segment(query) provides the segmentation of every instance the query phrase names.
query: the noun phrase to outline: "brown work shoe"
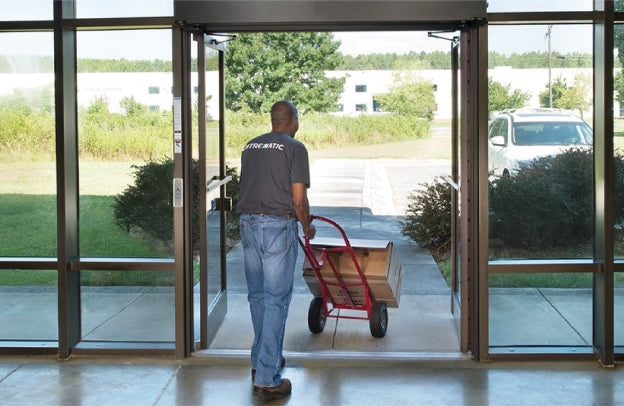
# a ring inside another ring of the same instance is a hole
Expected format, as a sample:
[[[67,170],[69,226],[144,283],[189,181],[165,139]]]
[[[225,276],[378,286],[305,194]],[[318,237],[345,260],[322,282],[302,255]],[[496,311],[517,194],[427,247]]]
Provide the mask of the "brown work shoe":
[[[253,390],[253,395],[260,398],[263,402],[264,401],[275,399],[280,399],[286,397],[291,394],[292,385],[289,379],[283,378],[279,385],[271,387],[260,386],[254,385]]]
[[[284,368],[285,364],[285,358],[282,356],[280,359],[280,363],[278,368],[278,372],[279,372]],[[251,378],[253,384],[255,381],[256,369],[252,369],[251,372]]]

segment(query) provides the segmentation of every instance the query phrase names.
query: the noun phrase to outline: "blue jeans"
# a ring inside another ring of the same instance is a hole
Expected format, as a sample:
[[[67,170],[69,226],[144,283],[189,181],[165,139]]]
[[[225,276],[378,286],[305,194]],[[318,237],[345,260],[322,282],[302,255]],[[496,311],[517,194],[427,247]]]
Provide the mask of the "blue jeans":
[[[255,336],[251,350],[251,366],[256,370],[255,384],[262,386],[275,386],[280,384],[279,363],[281,358],[286,321],[293,290],[294,271],[298,248],[298,224],[295,218],[265,215],[241,214],[240,226],[251,316]]]

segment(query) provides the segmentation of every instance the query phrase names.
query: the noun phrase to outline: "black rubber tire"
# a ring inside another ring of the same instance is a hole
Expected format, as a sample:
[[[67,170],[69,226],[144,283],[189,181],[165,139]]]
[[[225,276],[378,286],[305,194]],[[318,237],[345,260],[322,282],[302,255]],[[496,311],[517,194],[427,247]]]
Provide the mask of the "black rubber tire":
[[[308,318],[308,324],[309,328],[312,333],[317,334],[322,332],[325,326],[326,322],[326,318],[324,310],[324,305],[322,297],[314,297],[311,302],[309,307]]]
[[[372,307],[371,312],[369,323],[372,336],[376,338],[383,338],[386,334],[388,323],[388,318],[387,307],[386,303],[382,302],[375,302]]]

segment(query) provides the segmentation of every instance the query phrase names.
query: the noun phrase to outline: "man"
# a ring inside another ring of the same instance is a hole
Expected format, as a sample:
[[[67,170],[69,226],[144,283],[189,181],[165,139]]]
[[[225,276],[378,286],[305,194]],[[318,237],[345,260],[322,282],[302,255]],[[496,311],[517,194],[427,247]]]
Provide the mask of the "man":
[[[304,145],[293,138],[299,127],[297,108],[290,101],[278,101],[272,106],[271,113],[272,131],[252,139],[243,149],[241,160],[240,191],[237,210],[240,214],[240,226],[251,316],[255,336],[251,350],[253,394],[265,400],[287,397],[291,392],[291,382],[279,375],[285,361],[282,355],[285,326],[293,288],[294,271],[298,248],[298,228],[297,219],[301,223],[305,237],[312,239],[316,230],[310,223],[309,204],[306,191],[310,184],[308,153]]]

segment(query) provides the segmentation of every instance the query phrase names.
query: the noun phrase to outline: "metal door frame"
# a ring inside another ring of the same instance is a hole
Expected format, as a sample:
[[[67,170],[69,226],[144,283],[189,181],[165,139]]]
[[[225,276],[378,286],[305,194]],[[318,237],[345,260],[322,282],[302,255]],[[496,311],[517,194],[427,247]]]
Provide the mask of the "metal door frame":
[[[233,178],[226,176],[225,157],[225,50],[224,44],[201,31],[194,34],[194,39],[197,43],[198,79],[198,138],[199,162],[204,164],[199,164],[199,185],[206,185],[206,191],[200,188],[200,202],[199,213],[201,214],[199,222],[200,256],[200,337],[195,346],[199,349],[207,349],[224,319],[227,312],[227,258],[225,225],[226,221],[226,204],[225,206],[226,184]],[[213,181],[208,185],[206,169],[206,107],[205,50],[206,46],[218,51],[219,91],[219,181]],[[207,227],[206,214],[210,210],[207,198],[207,194],[219,187],[219,198],[222,204],[218,204],[220,227],[220,279],[219,291],[212,303],[208,303],[208,272]]]
[[[487,38],[487,26],[483,24],[458,24],[455,29],[461,32],[460,42],[451,49],[455,60],[454,69],[461,69],[461,82],[457,85],[457,74],[454,75],[454,98],[458,98],[457,92],[461,90],[461,103],[455,103],[452,124],[452,135],[454,152],[452,178],[461,191],[454,191],[456,202],[461,208],[462,215],[459,217],[459,207],[455,207],[455,222],[461,233],[455,236],[455,264],[459,272],[455,284],[456,289],[453,293],[452,306],[457,319],[458,333],[461,352],[471,352],[478,360],[480,355],[487,356],[487,330],[487,300],[487,295],[478,294],[488,287],[477,281],[484,281],[487,285],[487,277],[479,277],[485,268],[479,266],[479,254],[485,246],[485,264],[487,264],[487,242],[487,234],[483,240],[482,232],[487,232],[487,224],[482,224],[477,220],[484,207],[483,193],[487,196],[487,180],[482,186],[479,179],[487,179],[487,165],[483,173],[479,165],[480,161],[487,162],[487,148],[484,155],[483,146],[478,141],[480,133],[486,135],[487,121],[487,68],[487,61],[487,44],[481,44]],[[201,341],[197,346],[202,349],[207,348],[212,336],[216,331],[209,332],[202,329]],[[247,26],[244,31],[252,32],[261,31],[259,27]],[[225,317],[226,307],[222,306],[218,314]],[[459,48],[465,56],[459,65]],[[448,23],[438,28],[449,31]],[[459,173],[460,158],[462,176],[460,181]],[[188,295],[192,297],[192,289],[188,289]],[[367,30],[375,29],[375,25],[371,25]],[[480,160],[478,156],[486,156],[485,160]],[[416,32],[423,29],[411,28]],[[225,278],[225,272],[221,275]]]

